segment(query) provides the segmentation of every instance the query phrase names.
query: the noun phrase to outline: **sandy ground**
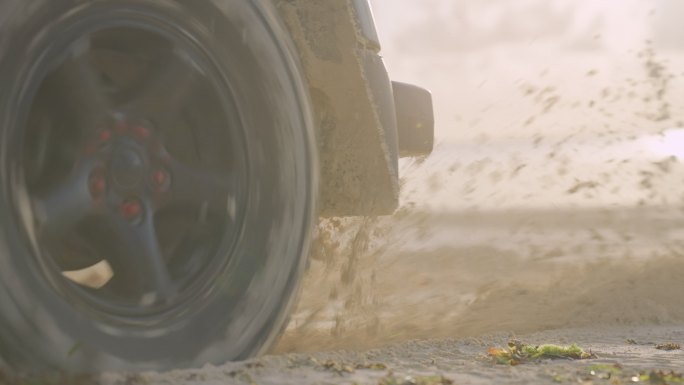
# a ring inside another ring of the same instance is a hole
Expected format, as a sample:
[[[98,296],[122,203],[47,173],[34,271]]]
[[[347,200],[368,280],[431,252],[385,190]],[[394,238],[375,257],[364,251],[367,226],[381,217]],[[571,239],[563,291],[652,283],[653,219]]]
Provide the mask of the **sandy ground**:
[[[595,354],[597,358],[579,361],[563,360],[546,360],[514,366],[498,365],[485,355],[489,347],[505,346],[511,336],[503,333],[476,338],[421,341],[410,341],[364,352],[341,351],[328,353],[276,355],[240,363],[233,363],[218,367],[208,366],[198,370],[169,372],[164,374],[148,373],[131,375],[111,374],[103,376],[102,383],[111,385],[156,384],[262,384],[407,384],[539,384],[575,383],[592,384],[621,384],[649,381],[641,376],[648,375],[655,379],[658,372],[668,373],[684,367],[684,356],[681,350],[667,351],[655,349],[656,344],[684,340],[684,326],[663,326],[635,327],[620,326],[607,328],[565,329],[515,336],[531,344],[567,344],[572,341]]]
[[[427,216],[416,215],[407,217],[404,224],[395,224],[398,237],[408,245],[423,249],[420,253],[410,249],[400,253],[383,253],[383,245],[369,245],[369,256],[346,264],[358,263],[357,280],[346,286],[332,274],[316,271],[310,275],[299,308],[289,329],[277,351],[307,351],[324,349],[371,347],[412,338],[468,337],[501,331],[523,333],[547,329],[580,326],[630,324],[638,325],[676,322],[684,319],[684,300],[681,296],[681,278],[684,266],[681,262],[676,230],[682,223],[674,211],[667,209],[636,209],[597,212],[592,210],[561,210],[485,212],[467,212]],[[412,232],[426,243],[421,247],[412,236]],[[314,269],[326,270],[323,263],[316,263]],[[320,294],[330,289],[329,298]],[[344,267],[331,270],[344,272]]]

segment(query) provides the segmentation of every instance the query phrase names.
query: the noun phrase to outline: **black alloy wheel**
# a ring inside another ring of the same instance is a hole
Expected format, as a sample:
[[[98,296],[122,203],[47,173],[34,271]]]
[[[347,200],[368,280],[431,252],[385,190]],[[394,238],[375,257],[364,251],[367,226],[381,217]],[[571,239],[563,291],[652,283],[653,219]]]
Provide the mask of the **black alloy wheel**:
[[[0,291],[0,358],[2,366],[21,371],[65,370],[75,372],[179,368],[251,357],[268,348],[283,328],[305,263],[316,199],[317,162],[305,83],[296,63],[294,50],[269,1],[125,0],[0,0]]]

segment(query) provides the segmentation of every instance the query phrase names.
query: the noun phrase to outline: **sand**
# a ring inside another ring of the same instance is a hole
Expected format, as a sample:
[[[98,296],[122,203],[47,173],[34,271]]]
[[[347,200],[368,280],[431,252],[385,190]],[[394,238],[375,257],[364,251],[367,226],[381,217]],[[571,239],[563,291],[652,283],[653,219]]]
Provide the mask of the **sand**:
[[[355,224],[362,234],[384,231],[383,239],[394,240],[389,244],[353,239],[347,249],[337,250],[331,260],[314,259],[305,284],[301,300],[286,334],[274,352],[307,352],[330,349],[363,349],[415,338],[462,338],[502,331],[520,333],[581,326],[650,325],[684,322],[684,313],[682,249],[675,230],[683,223],[677,211],[641,208],[632,210],[594,211],[539,211],[467,212],[452,214],[418,214],[394,221],[391,229],[370,220]],[[400,239],[415,247],[414,233],[433,234],[425,243],[436,245],[433,249],[387,252]],[[439,245],[439,231],[448,239],[447,244]],[[364,247],[365,253],[356,254]]]
[[[556,384],[560,383],[609,384],[624,384],[637,382],[647,374],[680,370],[684,365],[684,358],[680,350],[666,351],[656,349],[655,345],[684,339],[684,328],[679,326],[631,327],[621,326],[608,328],[565,329],[514,336],[531,344],[554,343],[568,346],[570,340],[596,355],[594,359],[576,361],[566,360],[547,360],[512,366],[495,364],[486,354],[490,347],[505,346],[512,336],[502,333],[467,339],[447,339],[424,341],[409,341],[363,352],[346,351],[268,356],[245,362],[227,364],[219,367],[207,366],[201,369],[160,373],[122,374],[107,374],[101,377],[102,385],[175,384],[213,385],[218,384],[298,384],[408,384],[422,383],[427,385],[450,384]]]

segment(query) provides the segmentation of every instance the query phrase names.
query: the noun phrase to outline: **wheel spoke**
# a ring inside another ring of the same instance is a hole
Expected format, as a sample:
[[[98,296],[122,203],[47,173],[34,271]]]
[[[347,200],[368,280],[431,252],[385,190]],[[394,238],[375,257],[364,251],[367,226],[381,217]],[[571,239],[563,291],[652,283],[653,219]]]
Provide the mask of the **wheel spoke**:
[[[50,238],[55,238],[69,231],[88,215],[94,212],[95,208],[89,185],[89,176],[94,168],[93,162],[89,160],[80,163],[69,175],[65,180],[46,194],[33,200],[33,209],[38,223],[39,235]]]
[[[119,285],[136,286],[142,305],[150,305],[159,301],[165,301],[173,297],[175,291],[169,271],[158,241],[152,210],[149,204],[145,204],[140,223],[134,223],[116,215],[113,219],[114,226],[121,242],[121,249],[117,256],[116,260],[112,261],[115,276],[125,277],[134,282],[123,282],[119,281]]]
[[[59,92],[60,99],[65,103],[65,109],[78,127],[87,132],[98,129],[111,110],[111,103],[100,72],[94,68],[87,55],[73,52],[57,70],[55,76],[56,87],[54,92]]]
[[[168,50],[158,56],[150,65],[151,69],[146,72],[135,85],[121,95],[129,109],[136,109],[144,111],[148,115],[153,115],[158,112],[165,113],[178,110],[182,105],[194,80],[194,72],[181,56],[177,54],[172,50]]]
[[[191,166],[176,160],[170,162],[170,186],[168,192],[162,195],[162,200],[163,204],[183,203],[195,203],[201,206],[214,210],[226,209],[230,211],[236,210],[232,205],[234,201],[235,187],[235,182],[232,174],[223,174],[210,171],[199,167]]]

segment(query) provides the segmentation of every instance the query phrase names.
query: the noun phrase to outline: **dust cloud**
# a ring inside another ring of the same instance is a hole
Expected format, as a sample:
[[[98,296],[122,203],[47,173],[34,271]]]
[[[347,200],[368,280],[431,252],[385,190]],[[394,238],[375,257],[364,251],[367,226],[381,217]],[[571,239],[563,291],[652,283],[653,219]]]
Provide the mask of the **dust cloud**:
[[[684,222],[682,206],[684,199],[684,63],[684,38],[673,15],[683,11],[677,1],[525,1],[375,0],[374,5],[389,70],[395,79],[423,85],[434,92],[437,124],[435,152],[427,158],[401,160],[402,204],[394,216],[374,218],[334,218],[321,220],[299,304],[276,352],[368,348],[411,339],[477,336],[497,332],[524,333],[563,327],[666,324],[684,322]]]

